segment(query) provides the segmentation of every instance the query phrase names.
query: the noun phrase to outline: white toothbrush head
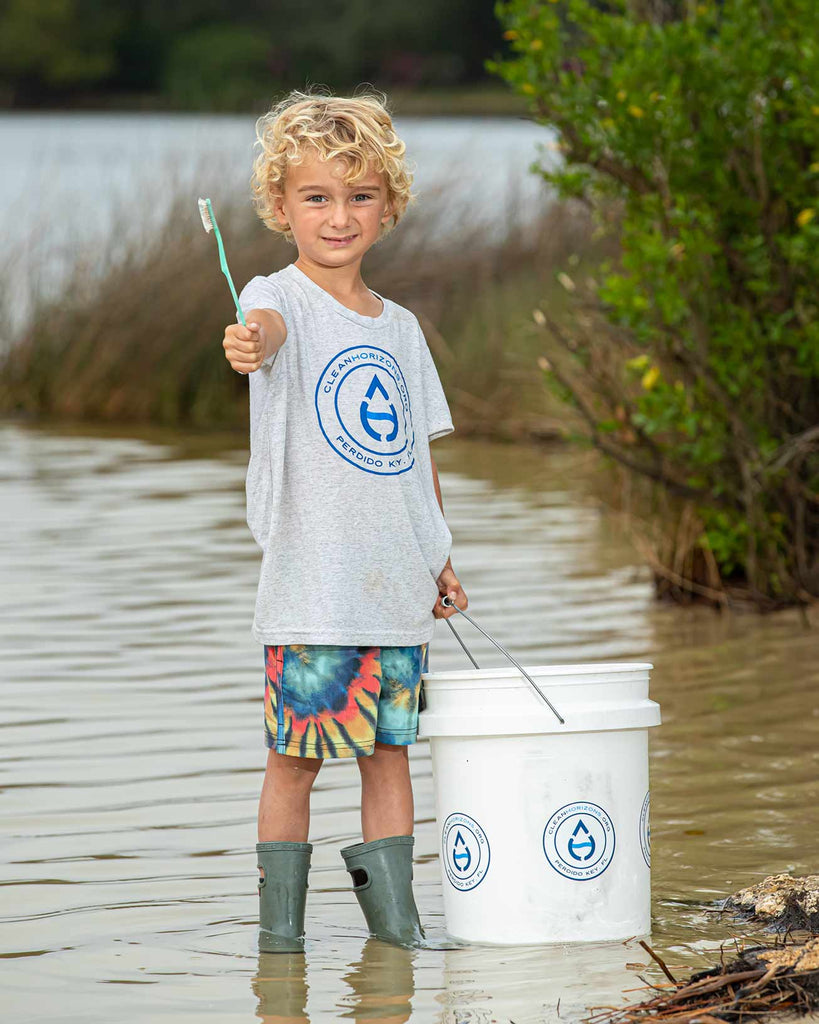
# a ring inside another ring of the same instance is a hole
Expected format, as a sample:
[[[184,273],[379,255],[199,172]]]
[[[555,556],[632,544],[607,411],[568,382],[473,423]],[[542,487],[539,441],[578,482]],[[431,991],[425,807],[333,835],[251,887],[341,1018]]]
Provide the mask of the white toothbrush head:
[[[199,210],[203,225],[207,232],[211,232],[214,227],[213,219],[211,213],[210,199],[198,198],[198,204]]]

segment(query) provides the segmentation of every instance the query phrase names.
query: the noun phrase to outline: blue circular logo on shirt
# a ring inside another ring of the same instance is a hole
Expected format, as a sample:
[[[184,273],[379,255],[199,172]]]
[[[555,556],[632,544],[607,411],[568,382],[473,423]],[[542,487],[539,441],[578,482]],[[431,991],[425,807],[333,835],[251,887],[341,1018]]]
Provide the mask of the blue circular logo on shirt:
[[[408,390],[403,374],[395,358],[386,350],[373,346],[361,345],[342,350],[324,368],[317,383],[315,401],[319,424],[325,438],[336,453],[348,462],[367,472],[383,475],[397,475],[413,467],[415,441]]]

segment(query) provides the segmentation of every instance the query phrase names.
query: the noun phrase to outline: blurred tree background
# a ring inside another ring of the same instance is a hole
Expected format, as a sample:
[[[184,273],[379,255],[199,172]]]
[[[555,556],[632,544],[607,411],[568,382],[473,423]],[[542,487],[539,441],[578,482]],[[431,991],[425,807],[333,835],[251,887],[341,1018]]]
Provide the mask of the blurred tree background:
[[[15,108],[93,105],[227,111],[265,105],[273,93],[293,85],[321,82],[340,92],[366,81],[388,89],[436,90],[488,86],[503,94],[484,69],[485,58],[505,46],[491,0],[417,0],[412,4],[363,0],[322,0],[306,6],[296,0],[230,2],[226,0],[178,0],[171,4],[150,0],[6,0],[0,6],[0,105]]]

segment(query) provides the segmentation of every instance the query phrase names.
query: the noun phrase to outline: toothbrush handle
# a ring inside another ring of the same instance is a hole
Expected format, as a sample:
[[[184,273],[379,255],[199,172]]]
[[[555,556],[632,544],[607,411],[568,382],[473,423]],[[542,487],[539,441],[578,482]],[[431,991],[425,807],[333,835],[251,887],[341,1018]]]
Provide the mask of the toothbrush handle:
[[[238,296],[230,273],[228,267],[225,251],[220,232],[217,230],[215,231],[217,242],[221,269],[228,282],[234,302],[239,320],[242,325],[246,327],[246,320],[239,304]]]

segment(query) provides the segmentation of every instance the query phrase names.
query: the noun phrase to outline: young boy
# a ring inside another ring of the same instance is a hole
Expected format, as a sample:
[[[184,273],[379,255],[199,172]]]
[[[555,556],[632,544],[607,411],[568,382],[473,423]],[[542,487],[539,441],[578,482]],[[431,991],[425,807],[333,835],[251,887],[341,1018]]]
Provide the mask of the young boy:
[[[337,97],[293,91],[257,123],[258,154],[252,180],[256,210],[266,226],[296,244],[299,258],[276,273],[252,278],[239,297],[248,326],[228,325],[222,346],[233,370],[250,375],[250,458],[247,476],[247,522],[263,553],[252,634],[264,646],[265,684],[264,719],[268,758],[259,807],[257,857],[260,874],[260,949],[302,950],[304,913],[311,845],[308,840],[310,790],[324,758],[357,757],[362,780],[362,842],[341,851],[371,933],[389,942],[411,946],[424,937],[412,893],[413,800],[406,747],[416,740],[421,681],[436,620],[456,613],[440,603],[446,594],[462,609],[469,604],[450,563],[451,534],[445,522],[436,466],[428,442],[453,431],[449,408],[420,325],[412,312],[367,288],[361,277],[362,256],[401,219],[412,197],[404,149],[380,95]]]

